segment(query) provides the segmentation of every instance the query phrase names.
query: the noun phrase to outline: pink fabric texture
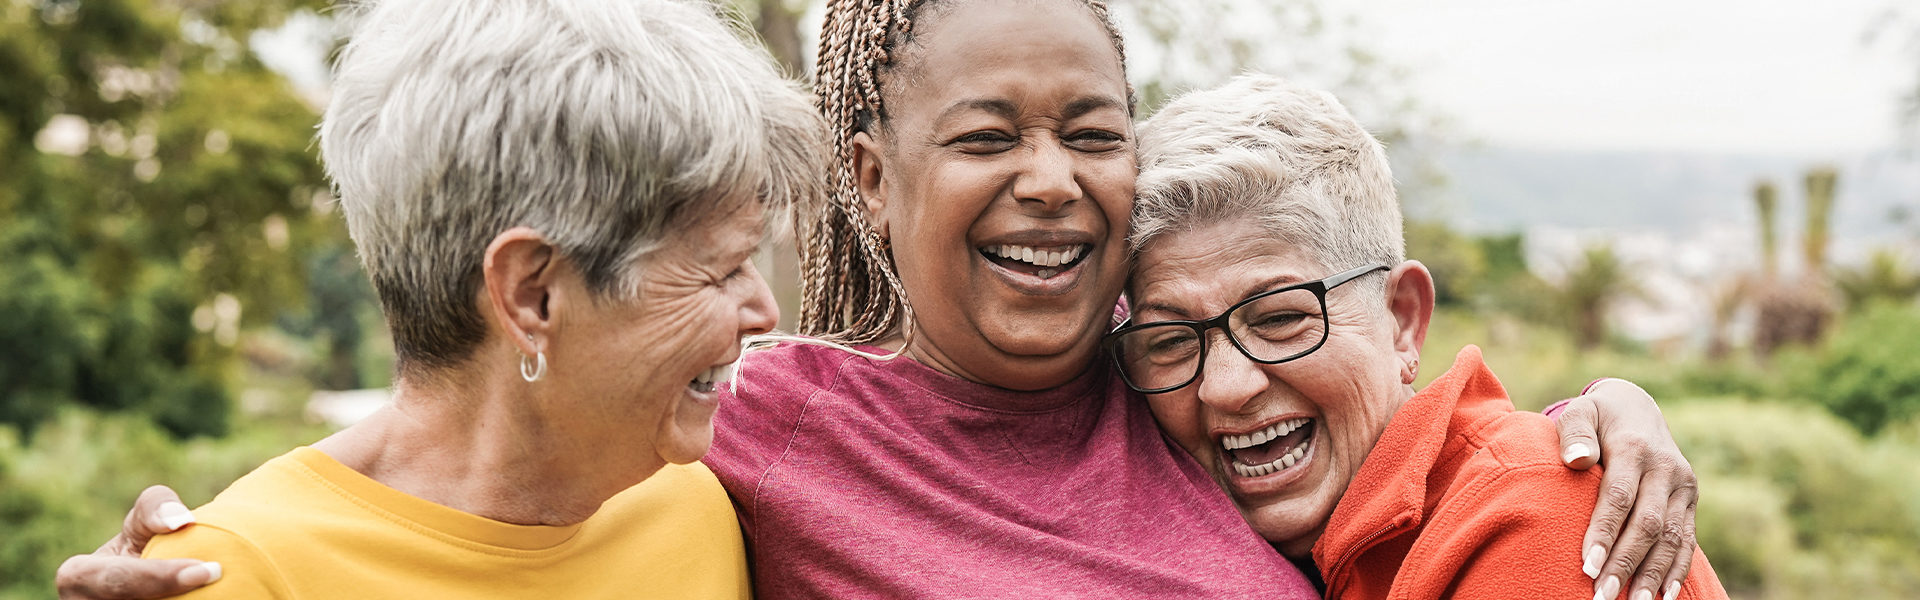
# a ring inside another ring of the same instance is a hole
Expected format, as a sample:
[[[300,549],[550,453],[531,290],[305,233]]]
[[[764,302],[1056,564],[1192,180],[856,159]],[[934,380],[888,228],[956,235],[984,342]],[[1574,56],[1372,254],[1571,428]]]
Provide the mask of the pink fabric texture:
[[[1143,399],[1129,391],[1104,362],[1060,388],[1037,392],[1010,391],[953,378],[906,358],[878,362],[829,348],[791,345],[747,354],[737,396],[723,397],[715,443],[706,461],[732,495],[747,537],[757,598],[835,598],[1318,598],[1304,577],[1245,524],[1227,497],[1185,453],[1159,433]]]

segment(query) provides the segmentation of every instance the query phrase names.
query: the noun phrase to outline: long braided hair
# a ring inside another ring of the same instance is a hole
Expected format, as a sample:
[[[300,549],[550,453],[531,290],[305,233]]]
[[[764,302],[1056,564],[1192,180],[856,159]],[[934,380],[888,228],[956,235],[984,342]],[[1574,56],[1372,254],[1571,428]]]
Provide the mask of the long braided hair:
[[[817,102],[831,129],[834,158],[826,201],[794,211],[802,274],[802,299],[797,332],[849,344],[872,343],[902,330],[911,336],[911,312],[886,243],[868,222],[853,168],[854,135],[877,125],[884,128],[887,118],[882,99],[882,79],[911,38],[913,18],[929,5],[945,0],[829,0],[814,75]],[[1104,26],[1124,67],[1125,55],[1121,37],[1103,1],[1079,0]],[[1134,100],[1131,85],[1127,91],[1130,110]]]

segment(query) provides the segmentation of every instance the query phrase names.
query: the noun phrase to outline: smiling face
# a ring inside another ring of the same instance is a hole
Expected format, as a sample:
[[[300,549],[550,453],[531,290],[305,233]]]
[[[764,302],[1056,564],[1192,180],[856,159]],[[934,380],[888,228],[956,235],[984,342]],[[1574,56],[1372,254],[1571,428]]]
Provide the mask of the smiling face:
[[[911,357],[952,375],[1011,389],[1042,389],[1063,384],[1090,365],[1127,273],[1125,244],[1135,171],[1127,87],[1120,58],[1102,24],[1079,3],[978,0],[926,9],[884,86],[888,123],[856,138],[856,172],[875,225],[889,244],[914,315]]]
[[[1272,366],[1254,363],[1234,349],[1218,329],[1209,332],[1206,362],[1198,379],[1182,389],[1147,396],[1161,427],[1200,462],[1228,492],[1250,524],[1291,558],[1308,556],[1337,503],[1396,410],[1412,393],[1406,359],[1417,354],[1425,319],[1417,323],[1421,336],[1410,337],[1400,318],[1403,303],[1374,298],[1380,288],[1361,284],[1374,273],[1328,292],[1326,344],[1302,358]],[[1159,236],[1142,250],[1132,288],[1134,322],[1209,319],[1252,295],[1288,285],[1320,279],[1358,265],[1320,265],[1294,246],[1242,219]],[[1388,300],[1408,271],[1416,269],[1424,282],[1424,267],[1408,261],[1388,273]]]
[[[574,387],[557,397],[578,399],[583,426],[599,429],[592,435],[570,436],[583,443],[605,444],[614,440],[651,439],[659,458],[678,465],[693,462],[705,454],[713,436],[712,419],[717,408],[717,384],[725,381],[739,356],[742,337],[771,331],[779,315],[770,290],[750,261],[763,233],[762,208],[749,205],[691,226],[669,238],[634,267],[641,271],[638,300],[607,298],[575,304],[550,353],[555,371],[554,384]]]

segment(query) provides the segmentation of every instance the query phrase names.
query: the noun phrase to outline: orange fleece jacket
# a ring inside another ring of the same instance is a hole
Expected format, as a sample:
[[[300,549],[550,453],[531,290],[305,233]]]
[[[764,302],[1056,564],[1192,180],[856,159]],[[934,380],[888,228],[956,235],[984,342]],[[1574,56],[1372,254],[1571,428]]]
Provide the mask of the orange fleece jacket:
[[[1515,411],[1502,386],[1484,364],[1479,348],[1470,345],[1460,351],[1452,367],[1398,410],[1347,489],[1312,554],[1325,579],[1328,600],[1356,598],[1422,599],[1592,598],[1594,582],[1581,572],[1581,544],[1602,483],[1599,468],[1575,472],[1560,463],[1556,427],[1546,416]],[[1679,598],[1723,599],[1728,598],[1703,554],[1696,550]],[[1621,599],[1631,592],[1631,581],[1622,582]]]

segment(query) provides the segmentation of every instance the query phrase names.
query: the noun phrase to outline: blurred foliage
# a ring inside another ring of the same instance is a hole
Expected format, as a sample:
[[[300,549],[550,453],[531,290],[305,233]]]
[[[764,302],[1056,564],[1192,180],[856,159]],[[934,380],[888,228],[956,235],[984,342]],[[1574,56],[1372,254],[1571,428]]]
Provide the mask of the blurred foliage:
[[[209,3],[165,0],[15,0],[0,8],[0,137],[0,264],[0,312],[17,317],[0,323],[0,339],[10,340],[0,357],[0,421],[28,432],[69,403],[146,414],[173,435],[218,434],[225,428],[238,332],[306,301],[305,255],[340,240],[314,217],[326,189],[308,141],[318,113],[277,74],[265,68],[246,45],[252,32],[280,24],[291,12],[321,5],[307,0]]]
[[[1610,246],[1601,245],[1586,248],[1579,262],[1568,272],[1557,290],[1566,322],[1575,334],[1579,349],[1586,350],[1596,348],[1606,341],[1610,332],[1607,320],[1608,312],[1619,300],[1630,297],[1645,297],[1646,293],[1633,278],[1631,271]]]
[[[1794,371],[1793,387],[1802,395],[1815,400],[1864,433],[1873,434],[1892,424],[1920,416],[1920,310],[1906,304],[1876,304],[1851,316],[1804,366]]]
[[[1869,440],[1818,408],[1792,404],[1718,400],[1684,403],[1666,411],[1673,432],[1698,473],[1701,486],[1698,525],[1700,543],[1724,585],[1737,598],[1912,598],[1920,595],[1920,445],[1892,438]]]
[[[225,438],[178,441],[148,420],[130,414],[109,415],[67,407],[42,426],[30,442],[24,442],[8,428],[0,428],[0,532],[0,600],[51,597],[53,576],[59,564],[72,554],[88,552],[115,533],[134,498],[149,484],[164,482],[176,489],[189,506],[203,504],[234,480],[266,460],[324,435],[327,430],[294,420],[254,421]]]
[[[1834,284],[1844,296],[1848,310],[1857,311],[1877,302],[1904,303],[1920,298],[1920,272],[1908,266],[1898,253],[1888,248],[1879,248],[1874,251],[1865,264],[1855,268],[1844,268],[1834,272]]]

